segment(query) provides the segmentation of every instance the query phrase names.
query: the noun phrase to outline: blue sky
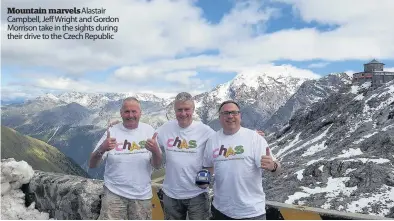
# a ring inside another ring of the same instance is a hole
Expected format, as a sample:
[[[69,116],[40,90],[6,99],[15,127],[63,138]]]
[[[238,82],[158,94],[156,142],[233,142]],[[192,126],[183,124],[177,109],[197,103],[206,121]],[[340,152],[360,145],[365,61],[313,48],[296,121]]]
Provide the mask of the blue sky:
[[[90,40],[7,40],[7,16],[2,12],[2,91],[2,100],[33,98],[47,92],[56,93],[68,91],[154,93],[159,96],[168,97],[181,91],[187,91],[197,94],[211,89],[217,85],[231,80],[239,73],[265,72],[273,76],[280,75],[274,66],[289,65],[293,68],[291,75],[297,77],[312,78],[338,72],[352,72],[362,71],[363,64],[375,58],[384,63],[387,70],[394,70],[394,31],[387,28],[394,25],[390,18],[390,13],[394,8],[394,1],[383,1],[376,5],[373,1],[358,1],[357,5],[353,1],[325,0],[321,1],[305,0],[275,0],[253,1],[222,0],[174,1],[165,0],[157,1],[131,1],[115,0],[111,2],[87,0],[84,5],[95,7],[105,7],[108,15],[120,17],[119,32],[115,33],[115,40],[99,40],[94,42]],[[38,0],[27,4],[20,1],[5,0],[1,2],[3,12],[11,2],[16,6],[20,3],[24,8],[36,5],[43,7],[60,7],[59,2],[46,0]],[[79,1],[71,0],[61,7],[83,7]],[[339,3],[344,7],[338,8]],[[375,12],[380,12],[377,17]]]

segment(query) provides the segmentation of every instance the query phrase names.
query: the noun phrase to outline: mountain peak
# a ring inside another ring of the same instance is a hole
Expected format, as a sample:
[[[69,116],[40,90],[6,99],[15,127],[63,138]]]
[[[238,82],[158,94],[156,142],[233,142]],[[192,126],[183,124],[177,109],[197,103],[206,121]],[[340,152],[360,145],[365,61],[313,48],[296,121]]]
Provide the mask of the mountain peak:
[[[232,81],[232,86],[240,86],[243,84],[251,88],[257,88],[261,85],[266,85],[268,86],[272,84],[282,83],[285,84],[289,81],[299,80],[299,86],[303,81],[307,80],[316,79],[320,77],[309,70],[304,70],[298,69],[290,65],[281,65],[277,66],[269,65],[264,65],[256,69],[245,70],[239,73]]]
[[[45,93],[45,94],[36,98],[37,100],[46,101],[56,101],[54,102],[60,101],[60,99],[54,95],[50,93]]]

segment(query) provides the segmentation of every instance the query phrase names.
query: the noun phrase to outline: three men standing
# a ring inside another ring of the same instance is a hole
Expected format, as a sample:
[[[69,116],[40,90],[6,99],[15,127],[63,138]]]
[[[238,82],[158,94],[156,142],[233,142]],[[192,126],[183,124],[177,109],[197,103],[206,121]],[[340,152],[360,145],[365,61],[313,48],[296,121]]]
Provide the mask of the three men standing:
[[[104,177],[105,189],[101,212],[99,219],[151,219],[151,177],[152,167],[159,168],[162,162],[162,148],[165,162],[165,177],[163,185],[163,199],[165,219],[196,219],[205,220],[210,217],[210,206],[208,190],[195,184],[195,179],[198,172],[204,167],[215,173],[214,196],[212,207],[212,214],[214,219],[254,218],[265,219],[265,196],[262,185],[262,168],[274,172],[279,171],[280,165],[271,156],[267,143],[260,133],[244,128],[240,126],[241,118],[238,104],[232,101],[224,102],[220,107],[220,122],[223,128],[217,132],[213,131],[210,127],[200,122],[192,121],[195,106],[192,96],[184,91],[176,96],[174,104],[176,119],[164,124],[155,131],[151,126],[138,122],[142,112],[137,99],[131,98],[125,99],[120,112],[123,120],[123,124],[118,124],[107,131],[107,135],[103,136],[92,154],[90,161],[90,167],[96,167],[101,160],[107,157]]]

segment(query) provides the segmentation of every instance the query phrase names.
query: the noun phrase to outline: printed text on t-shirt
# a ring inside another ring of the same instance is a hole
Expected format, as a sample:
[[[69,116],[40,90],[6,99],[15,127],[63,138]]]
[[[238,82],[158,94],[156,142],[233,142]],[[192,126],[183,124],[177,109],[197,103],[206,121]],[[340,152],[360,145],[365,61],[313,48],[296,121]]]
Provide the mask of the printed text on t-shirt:
[[[223,156],[225,160],[226,159],[230,156],[234,156],[230,158],[237,156],[237,159],[243,159],[242,154],[244,151],[244,149],[242,145],[235,146],[235,148],[231,147],[225,148],[224,145],[220,145],[222,146],[213,150],[213,158],[218,158],[219,156]]]
[[[145,145],[146,141],[145,140],[137,142],[135,141],[129,142],[126,138],[123,143],[117,143],[117,147],[116,145],[115,150],[118,151],[129,150],[131,152],[139,150],[147,150],[145,149]]]
[[[167,147],[166,149],[170,151],[182,152],[186,152],[193,153],[197,152],[196,147],[198,146],[196,140],[192,140],[188,141],[186,139],[182,139],[179,137],[174,138],[176,139],[170,138],[167,141]],[[177,150],[173,148],[176,148],[180,150],[175,151]]]

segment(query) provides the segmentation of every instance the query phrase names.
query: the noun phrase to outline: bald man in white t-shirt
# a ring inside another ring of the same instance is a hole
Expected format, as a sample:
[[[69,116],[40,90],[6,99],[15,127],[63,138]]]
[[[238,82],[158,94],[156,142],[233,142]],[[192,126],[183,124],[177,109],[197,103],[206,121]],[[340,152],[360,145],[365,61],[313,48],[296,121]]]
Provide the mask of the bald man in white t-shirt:
[[[162,153],[156,141],[157,137],[153,127],[145,123],[139,122],[141,115],[141,109],[139,101],[136,98],[131,97],[124,99],[120,112],[123,122],[117,124],[107,129],[107,131],[100,140],[91,155],[89,163],[90,168],[96,167],[106,158],[104,177],[104,195],[102,199],[101,209],[99,219],[117,219],[130,220],[128,219],[148,220],[152,218],[152,205],[151,200],[153,195],[151,185],[151,176],[153,168],[161,168]]]
[[[211,208],[212,212],[212,219],[219,220],[242,219],[266,219],[265,202],[265,195],[262,184],[262,175],[267,172],[271,173],[278,174],[280,170],[280,165],[272,155],[267,143],[264,138],[253,130],[241,127],[241,115],[239,105],[233,101],[227,101],[222,103],[219,109],[219,118],[222,128],[209,138],[207,142],[204,154],[203,166],[211,171],[215,174],[215,181],[213,189],[214,196]]]

